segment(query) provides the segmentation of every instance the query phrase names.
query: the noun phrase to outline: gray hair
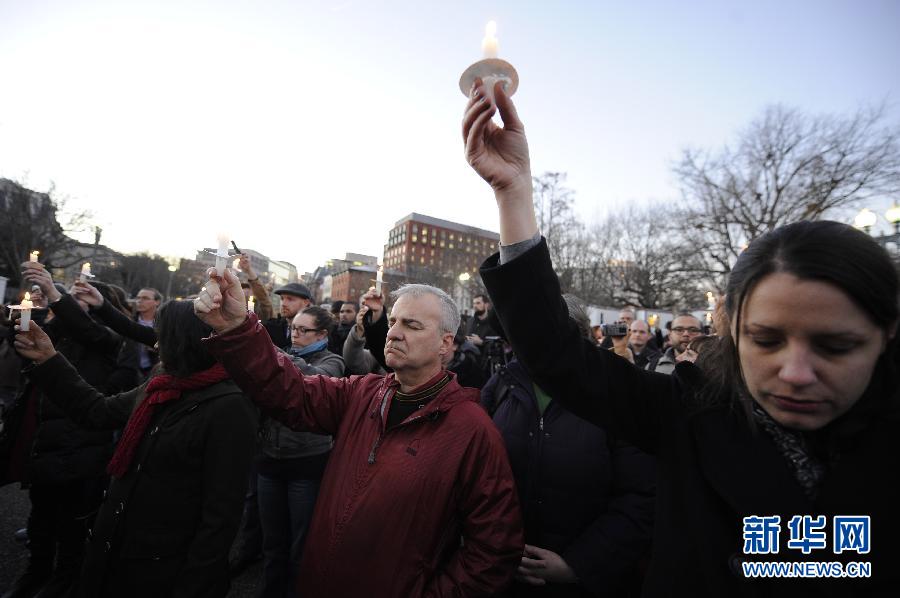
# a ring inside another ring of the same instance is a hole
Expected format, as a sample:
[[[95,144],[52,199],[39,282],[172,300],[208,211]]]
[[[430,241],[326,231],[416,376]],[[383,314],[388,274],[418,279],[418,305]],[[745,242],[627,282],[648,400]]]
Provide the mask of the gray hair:
[[[428,295],[436,296],[440,300],[441,314],[441,332],[455,334],[459,328],[461,319],[458,307],[451,297],[441,289],[430,285],[422,284],[405,284],[391,293],[390,296],[395,301],[401,297],[407,295],[416,298]]]

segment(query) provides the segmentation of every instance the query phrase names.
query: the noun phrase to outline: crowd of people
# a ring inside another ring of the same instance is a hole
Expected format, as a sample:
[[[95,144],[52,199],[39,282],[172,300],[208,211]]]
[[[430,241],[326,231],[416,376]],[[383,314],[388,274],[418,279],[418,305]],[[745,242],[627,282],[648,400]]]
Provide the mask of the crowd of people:
[[[316,305],[307,286],[293,282],[277,289],[279,312],[245,256],[221,275],[213,268],[193,301],[163,301],[156,289],[139,289],[133,307],[122,289],[98,281],[62,287],[38,261],[21,264],[36,307],[27,332],[8,319],[2,346],[3,429],[0,444],[2,483],[19,482],[29,490],[28,567],[3,598],[67,596],[225,596],[231,578],[260,560],[259,596],[751,596],[886,596],[900,593],[892,539],[899,527],[900,472],[892,441],[900,422],[898,271],[886,253],[866,235],[836,222],[798,222],[755,238],[735,264],[711,331],[689,312],[676,314],[665,335],[624,307],[615,326],[593,328],[580,298],[562,294],[533,212],[528,148],[522,124],[501,84],[490,91],[476,80],[462,125],[468,163],[494,188],[501,221],[501,249],[480,268],[487,292],[475,297],[468,321],[445,290],[422,284],[402,285],[387,297],[373,288],[355,302]],[[827,559],[842,567],[865,560],[869,575],[788,579],[747,574],[750,561],[810,562],[824,555],[790,542],[761,553],[748,549],[748,518],[775,518],[785,525],[796,517],[865,517],[875,540],[839,552],[836,525]]]

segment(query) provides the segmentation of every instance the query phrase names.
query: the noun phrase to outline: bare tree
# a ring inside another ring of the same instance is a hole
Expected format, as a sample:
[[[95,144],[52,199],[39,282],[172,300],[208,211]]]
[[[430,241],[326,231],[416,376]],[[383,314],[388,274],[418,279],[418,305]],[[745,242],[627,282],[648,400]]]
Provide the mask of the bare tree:
[[[584,236],[584,228],[573,211],[574,192],[565,186],[566,174],[558,172],[546,172],[538,177],[533,177],[534,207],[539,229],[547,240],[552,261],[564,292],[572,292],[580,261],[583,256]]]
[[[659,224],[657,215],[658,209],[633,207],[612,214],[589,229],[589,242],[584,251],[584,266],[580,271],[582,284],[590,281],[590,287],[584,286],[578,290],[582,295],[602,304],[613,305],[632,305],[645,308],[674,310],[693,307],[702,301],[703,293],[700,283],[703,277],[703,264],[697,248],[686,243],[676,227]]]
[[[711,278],[719,287],[745,245],[764,232],[794,221],[821,219],[871,198],[897,193],[900,188],[900,129],[895,125],[887,126],[884,107],[861,110],[850,116],[807,116],[797,110],[775,105],[769,108],[739,136],[734,149],[726,147],[716,153],[686,150],[674,170],[681,182],[684,201],[679,217],[687,219],[690,237],[702,244]]]
[[[81,258],[70,251],[76,242],[65,233],[82,226],[89,215],[86,211],[72,213],[64,224],[59,221],[59,217],[64,208],[64,203],[51,197],[52,189],[47,193],[38,193],[8,179],[0,179],[0,212],[4,213],[0,221],[0,274],[9,278],[13,287],[20,283],[20,263],[27,260],[30,252],[34,250],[40,251],[39,259],[49,267],[67,268]]]

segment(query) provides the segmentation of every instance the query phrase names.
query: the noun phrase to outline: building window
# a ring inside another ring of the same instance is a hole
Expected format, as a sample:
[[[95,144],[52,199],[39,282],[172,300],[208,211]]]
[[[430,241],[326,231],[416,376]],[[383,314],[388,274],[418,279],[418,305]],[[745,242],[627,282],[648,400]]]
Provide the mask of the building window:
[[[413,224],[412,227],[412,233],[416,234],[417,232],[418,234],[418,228],[417,224]]]
[[[440,242],[440,247],[443,248],[445,247],[445,242],[446,241],[442,240]]]
[[[428,228],[423,226],[421,234],[423,235],[421,236],[427,236],[428,232]]]
[[[414,234],[412,237],[412,242],[416,243],[418,239],[417,235]]]
[[[425,258],[424,256],[420,258],[420,263],[423,264],[425,263]]]
[[[436,244],[436,238],[434,237],[432,237],[430,242],[432,247],[434,247]]]
[[[454,249],[454,245],[453,243],[449,243],[449,249]]]

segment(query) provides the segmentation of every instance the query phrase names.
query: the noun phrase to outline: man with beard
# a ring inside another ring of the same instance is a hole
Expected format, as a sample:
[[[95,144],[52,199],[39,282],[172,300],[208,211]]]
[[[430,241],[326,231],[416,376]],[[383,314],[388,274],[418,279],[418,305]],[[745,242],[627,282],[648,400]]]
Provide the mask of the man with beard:
[[[669,338],[671,345],[656,363],[655,367],[651,364],[648,368],[660,373],[671,374],[675,368],[676,363],[684,359],[693,360],[697,355],[691,355],[692,351],[688,350],[689,343],[702,334],[701,323],[698,318],[688,313],[681,313],[672,322]]]
[[[311,304],[311,294],[307,286],[299,283],[293,282],[278,288],[273,292],[281,297],[280,313],[277,317],[267,320],[263,325],[271,337],[273,344],[283,350],[291,348],[291,337],[290,324],[296,315]]]
[[[486,337],[497,335],[489,320],[489,313],[491,305],[489,297],[485,294],[478,294],[473,299],[473,303],[474,317],[469,320],[467,334],[467,339],[477,347],[482,347]]]

